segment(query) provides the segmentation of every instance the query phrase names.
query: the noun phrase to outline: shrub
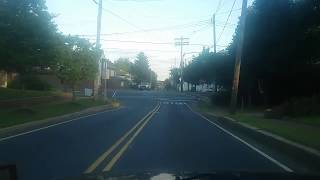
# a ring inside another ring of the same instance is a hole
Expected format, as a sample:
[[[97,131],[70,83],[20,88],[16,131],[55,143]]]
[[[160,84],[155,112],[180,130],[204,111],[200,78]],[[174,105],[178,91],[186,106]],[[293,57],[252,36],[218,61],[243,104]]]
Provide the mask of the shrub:
[[[230,103],[231,96],[230,92],[225,91],[227,92],[222,92],[216,93],[211,96],[211,103],[218,106],[228,106]]]
[[[296,117],[303,116],[319,115],[320,113],[320,95],[315,95],[317,96],[298,98],[294,98],[280,105],[273,108],[273,111],[277,114],[284,116]]]
[[[43,81],[34,75],[23,75],[21,76],[20,76],[14,80],[8,83],[8,88],[18,89],[35,90],[50,90],[51,88],[51,87],[48,83]]]

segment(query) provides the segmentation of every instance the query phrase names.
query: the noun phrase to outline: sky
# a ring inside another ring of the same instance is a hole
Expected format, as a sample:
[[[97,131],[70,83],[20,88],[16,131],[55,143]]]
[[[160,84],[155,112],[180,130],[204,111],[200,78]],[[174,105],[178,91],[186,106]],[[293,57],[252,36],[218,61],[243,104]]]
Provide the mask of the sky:
[[[203,47],[213,47],[213,33],[212,16],[216,12],[216,25],[217,51],[223,50],[231,41],[241,12],[241,6],[242,0],[102,0],[103,4],[101,35],[101,45],[107,58],[113,62],[119,58],[129,58],[132,63],[139,52],[143,52],[147,55],[151,69],[157,73],[159,81],[169,77],[169,72],[170,68],[179,66],[180,58],[180,47],[175,45],[175,39],[180,37],[187,38],[189,45],[183,46],[183,52],[187,61],[191,60],[192,56],[202,51]],[[94,43],[96,37],[98,5],[92,0],[47,0],[48,11],[55,16],[54,20],[58,27],[59,31],[65,34],[78,35],[87,38]],[[230,15],[228,22],[227,20],[233,5],[233,10]],[[249,6],[253,0],[248,0]]]

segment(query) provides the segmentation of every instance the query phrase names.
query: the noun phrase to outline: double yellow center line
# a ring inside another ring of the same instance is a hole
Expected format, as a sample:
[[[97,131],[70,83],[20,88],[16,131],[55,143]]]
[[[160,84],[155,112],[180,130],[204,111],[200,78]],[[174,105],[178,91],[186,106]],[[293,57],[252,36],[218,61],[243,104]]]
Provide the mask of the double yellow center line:
[[[142,130],[145,126],[159,109],[160,109],[160,104],[159,104],[145,116],[133,127],[127,132],[115,143],[105,152],[100,156],[99,156],[97,160],[87,168],[84,172],[86,174],[91,173],[96,170],[97,167],[107,158],[108,158],[111,153],[115,151],[117,147],[121,144],[127,139],[128,139],[130,135],[134,132],[134,133],[130,138],[111,159],[103,170],[104,171],[110,171],[114,165],[119,159],[133,141],[136,137]]]

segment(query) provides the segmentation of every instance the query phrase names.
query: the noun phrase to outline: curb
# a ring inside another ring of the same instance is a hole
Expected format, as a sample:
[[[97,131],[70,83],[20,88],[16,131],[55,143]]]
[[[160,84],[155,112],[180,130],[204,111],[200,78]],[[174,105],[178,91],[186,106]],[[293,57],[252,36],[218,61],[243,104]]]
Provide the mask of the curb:
[[[247,124],[239,122],[232,118],[224,116],[218,116],[214,114],[210,113],[202,113],[211,120],[216,122],[222,126],[239,135],[259,146],[263,148],[266,148],[272,152],[277,156],[280,155],[278,158],[284,158],[284,161],[288,160],[289,164],[293,165],[298,172],[319,173],[320,171],[320,152],[317,150],[295,142],[274,134]]]
[[[107,104],[109,105],[104,105],[95,107],[91,107],[77,112],[66,114],[59,116],[48,118],[42,120],[38,120],[21,124],[16,125],[4,128],[0,128],[0,138],[4,138],[10,136],[28,131],[46,126],[52,125],[58,123],[69,120],[75,118],[79,118],[79,117],[88,115],[96,113],[105,111],[119,108],[119,106],[114,106],[111,104]]]
[[[320,159],[320,151],[319,151],[315,149],[298,143],[290,140],[278,135],[272,133],[258,128],[245,123],[239,122],[236,120],[232,118],[226,116],[222,116],[222,118],[233,121],[233,122],[237,123],[242,126],[248,128],[264,135],[275,139],[282,142],[290,145],[295,147],[312,154],[319,157]]]

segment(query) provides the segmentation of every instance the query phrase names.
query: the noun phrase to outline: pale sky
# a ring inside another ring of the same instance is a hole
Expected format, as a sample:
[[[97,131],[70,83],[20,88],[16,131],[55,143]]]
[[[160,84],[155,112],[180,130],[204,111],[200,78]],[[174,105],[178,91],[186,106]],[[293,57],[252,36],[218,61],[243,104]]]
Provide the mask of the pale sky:
[[[211,20],[213,13],[216,13],[216,22],[217,50],[222,50],[231,42],[233,34],[241,12],[240,10],[242,0],[236,0],[233,10],[223,33],[222,30],[233,4],[234,0],[103,0],[103,7],[104,7],[102,19],[101,44],[107,58],[114,62],[117,59],[121,57],[128,57],[132,62],[137,54],[142,51],[148,56],[151,68],[157,73],[159,80],[163,80],[169,76],[169,71],[171,67],[178,67],[180,59],[180,48],[174,45],[175,39],[182,36],[189,39],[190,45],[183,47],[183,53],[189,53],[185,56],[189,61],[194,52],[200,52],[204,46],[213,46],[213,28]],[[84,35],[93,42],[95,42],[97,15],[97,11],[98,7],[93,0],[47,0],[47,4],[49,12],[57,16],[54,20],[58,26],[59,30],[65,34],[78,35]],[[253,0],[249,0],[249,6]],[[217,8],[220,1],[220,8]]]

